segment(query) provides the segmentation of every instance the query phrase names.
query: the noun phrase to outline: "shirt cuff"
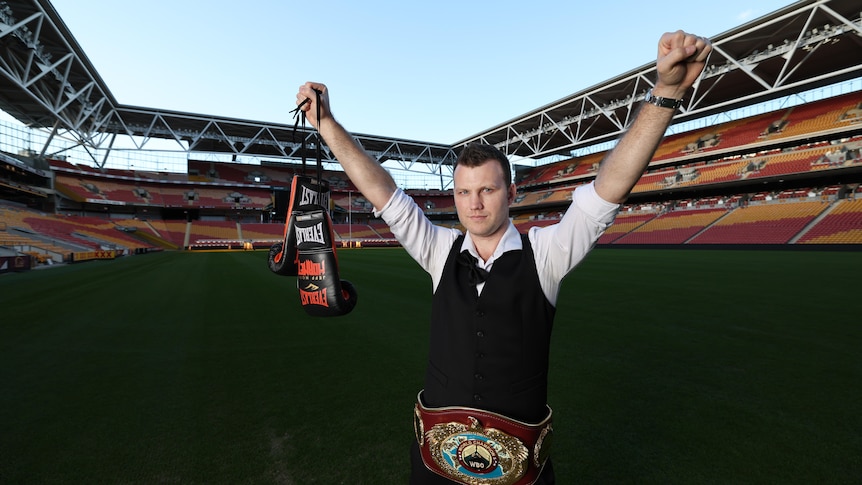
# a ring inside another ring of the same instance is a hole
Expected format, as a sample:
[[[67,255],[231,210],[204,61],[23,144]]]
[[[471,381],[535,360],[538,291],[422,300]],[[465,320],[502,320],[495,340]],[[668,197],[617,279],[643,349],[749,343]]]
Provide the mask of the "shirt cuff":
[[[596,221],[606,224],[612,223],[621,206],[622,205],[609,202],[605,200],[598,195],[594,186],[594,181],[580,186],[575,189],[573,195],[573,200],[586,215]]]

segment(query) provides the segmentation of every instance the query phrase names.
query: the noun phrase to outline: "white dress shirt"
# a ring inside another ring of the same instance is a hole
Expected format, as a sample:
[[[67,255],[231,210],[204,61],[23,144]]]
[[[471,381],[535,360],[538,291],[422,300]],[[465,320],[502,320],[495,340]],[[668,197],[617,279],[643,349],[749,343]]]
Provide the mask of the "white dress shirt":
[[[593,182],[574,189],[571,204],[559,223],[543,227],[534,227],[529,230],[528,236],[532,246],[543,292],[551,304],[555,306],[561,283],[564,277],[582,261],[601,235],[612,223],[621,205],[607,202],[596,193]],[[461,230],[439,226],[432,223],[411,197],[398,189],[383,208],[374,211],[375,217],[381,217],[387,224],[397,239],[408,252],[432,278],[434,292],[437,288],[448,256],[454,241],[462,234]],[[495,260],[508,251],[522,249],[522,241],[516,228],[510,219],[508,227],[494,252],[487,261],[478,256],[469,232],[465,236],[461,250],[467,250],[477,259],[479,267],[490,272]],[[481,293],[485,283],[481,283],[476,289]]]

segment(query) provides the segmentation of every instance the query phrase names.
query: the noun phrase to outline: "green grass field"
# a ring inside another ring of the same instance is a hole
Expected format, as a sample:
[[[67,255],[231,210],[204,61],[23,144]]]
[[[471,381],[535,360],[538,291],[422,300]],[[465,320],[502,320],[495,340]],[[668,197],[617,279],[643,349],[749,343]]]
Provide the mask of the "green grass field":
[[[310,318],[300,309],[294,278],[276,276],[266,269],[266,252],[206,253],[163,253],[0,276],[0,483],[237,484],[406,484],[413,400],[423,381],[431,281],[401,249],[366,249],[339,252],[342,276],[357,285],[360,303],[351,315],[330,319]],[[554,462],[559,484],[862,483],[862,253],[598,249],[563,283],[551,354],[550,403],[555,410]]]

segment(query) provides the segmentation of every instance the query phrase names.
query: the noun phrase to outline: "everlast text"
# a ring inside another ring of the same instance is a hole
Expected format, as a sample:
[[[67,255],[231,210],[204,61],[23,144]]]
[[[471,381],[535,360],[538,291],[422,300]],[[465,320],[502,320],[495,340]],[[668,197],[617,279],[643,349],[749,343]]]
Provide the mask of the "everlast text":
[[[321,306],[328,307],[328,301],[326,295],[327,291],[325,288],[318,291],[305,291],[300,289],[299,292],[301,300],[301,305],[316,305]]]
[[[297,240],[297,244],[302,244],[308,242],[314,242],[325,245],[326,242],[324,238],[323,227],[323,223],[319,223],[313,226],[305,228],[299,227],[295,227],[295,233]]]

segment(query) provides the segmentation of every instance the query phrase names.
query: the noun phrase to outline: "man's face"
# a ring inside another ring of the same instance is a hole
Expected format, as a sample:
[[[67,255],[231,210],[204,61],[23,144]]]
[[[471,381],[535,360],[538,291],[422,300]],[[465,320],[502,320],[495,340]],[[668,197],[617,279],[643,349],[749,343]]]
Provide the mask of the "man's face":
[[[488,238],[502,235],[507,227],[509,205],[514,198],[515,190],[514,185],[505,180],[503,170],[499,163],[494,160],[489,160],[481,165],[473,167],[462,165],[457,166],[454,173],[454,197],[459,219],[461,223],[471,234],[475,238]]]

